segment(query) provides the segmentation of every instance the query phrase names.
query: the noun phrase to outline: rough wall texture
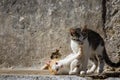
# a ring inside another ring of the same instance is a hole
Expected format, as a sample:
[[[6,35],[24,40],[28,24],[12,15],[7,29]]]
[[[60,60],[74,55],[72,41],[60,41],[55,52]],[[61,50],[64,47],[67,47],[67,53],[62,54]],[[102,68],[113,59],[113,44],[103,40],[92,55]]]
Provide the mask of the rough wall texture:
[[[119,45],[120,45],[119,41],[120,33],[119,35],[120,25],[120,0],[108,0],[110,1],[102,0],[0,0],[0,68],[5,67],[12,67],[10,66],[22,67],[35,66],[41,64],[42,60],[44,60],[44,58],[49,56],[51,51],[56,48],[62,47],[61,51],[62,55],[68,54],[71,52],[70,47],[70,40],[68,32],[70,27],[82,27],[86,24],[89,25],[88,27],[96,31],[102,35],[103,37],[104,29],[106,30],[108,46],[107,46],[109,53],[120,53],[120,49]],[[111,33],[112,30],[112,35]]]
[[[106,7],[107,11],[106,14],[106,24],[105,22],[106,27],[105,25],[107,37],[106,43],[107,45],[106,44],[108,52],[108,54],[109,52],[112,58],[110,58],[114,61],[118,61],[118,55],[119,57],[119,61],[120,59],[120,0],[109,0],[108,2],[107,0]]]

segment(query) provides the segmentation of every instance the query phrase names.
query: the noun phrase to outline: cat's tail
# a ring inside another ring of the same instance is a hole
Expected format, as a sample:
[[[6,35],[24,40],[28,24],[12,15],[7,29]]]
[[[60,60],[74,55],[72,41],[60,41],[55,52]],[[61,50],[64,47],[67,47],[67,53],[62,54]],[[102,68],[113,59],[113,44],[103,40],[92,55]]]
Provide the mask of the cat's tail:
[[[109,58],[106,52],[106,49],[104,47],[103,53],[103,57],[105,61],[108,65],[112,67],[117,67],[115,68],[120,67],[120,61],[117,63],[113,63]]]

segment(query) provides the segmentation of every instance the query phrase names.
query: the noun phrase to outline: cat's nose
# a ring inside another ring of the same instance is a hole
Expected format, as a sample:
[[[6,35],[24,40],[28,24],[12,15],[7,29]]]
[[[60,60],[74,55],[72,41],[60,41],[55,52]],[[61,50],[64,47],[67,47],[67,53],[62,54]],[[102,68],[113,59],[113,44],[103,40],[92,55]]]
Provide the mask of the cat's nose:
[[[78,43],[81,45],[83,45],[83,42],[81,41]]]

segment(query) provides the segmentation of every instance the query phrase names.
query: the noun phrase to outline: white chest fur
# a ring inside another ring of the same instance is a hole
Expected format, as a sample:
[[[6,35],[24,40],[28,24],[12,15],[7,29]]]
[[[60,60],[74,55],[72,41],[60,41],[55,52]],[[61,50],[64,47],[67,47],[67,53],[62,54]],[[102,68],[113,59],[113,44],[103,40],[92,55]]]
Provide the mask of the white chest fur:
[[[78,53],[79,49],[79,44],[76,42],[72,40],[71,41],[71,48],[73,52],[74,53]]]

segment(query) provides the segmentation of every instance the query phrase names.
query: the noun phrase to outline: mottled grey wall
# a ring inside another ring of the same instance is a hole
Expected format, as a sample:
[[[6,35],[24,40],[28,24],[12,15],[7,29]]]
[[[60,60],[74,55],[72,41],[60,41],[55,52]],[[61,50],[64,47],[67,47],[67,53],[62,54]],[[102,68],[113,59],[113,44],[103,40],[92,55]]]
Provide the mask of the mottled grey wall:
[[[42,60],[43,60],[50,55],[50,52],[57,48],[62,47],[61,50],[62,55],[68,54],[71,52],[70,47],[69,29],[71,27],[82,27],[86,24],[87,24],[89,28],[94,30],[101,34],[104,38],[103,32],[105,31],[102,29],[106,29],[108,39],[108,43],[110,43],[114,40],[110,38],[114,36],[116,40],[112,43],[116,45],[114,46],[114,45],[109,47],[110,49],[114,47],[114,52],[116,53],[116,49],[120,50],[120,47],[115,47],[118,43],[120,44],[118,40],[119,40],[118,36],[116,36],[117,32],[119,32],[120,29],[116,29],[120,27],[120,10],[119,12],[120,6],[120,1],[118,0],[110,0],[105,3],[101,0],[0,0],[0,68],[3,67],[7,67],[16,66],[14,67],[23,66],[34,66],[40,64]],[[112,6],[118,6],[117,10],[118,10],[116,14],[112,16],[111,15],[112,13],[115,8]],[[113,32],[114,30],[115,34],[109,35],[110,28]],[[109,50],[109,52],[111,52],[112,53],[113,52]],[[115,20],[112,19],[114,18]],[[103,26],[105,25],[106,27]],[[112,41],[109,40],[111,39]]]
[[[106,4],[106,10],[107,8],[106,16],[106,20],[105,27],[107,36],[106,41],[106,45],[108,53],[110,53],[111,59],[114,61],[118,61],[119,60],[120,62],[120,0],[108,0]]]

